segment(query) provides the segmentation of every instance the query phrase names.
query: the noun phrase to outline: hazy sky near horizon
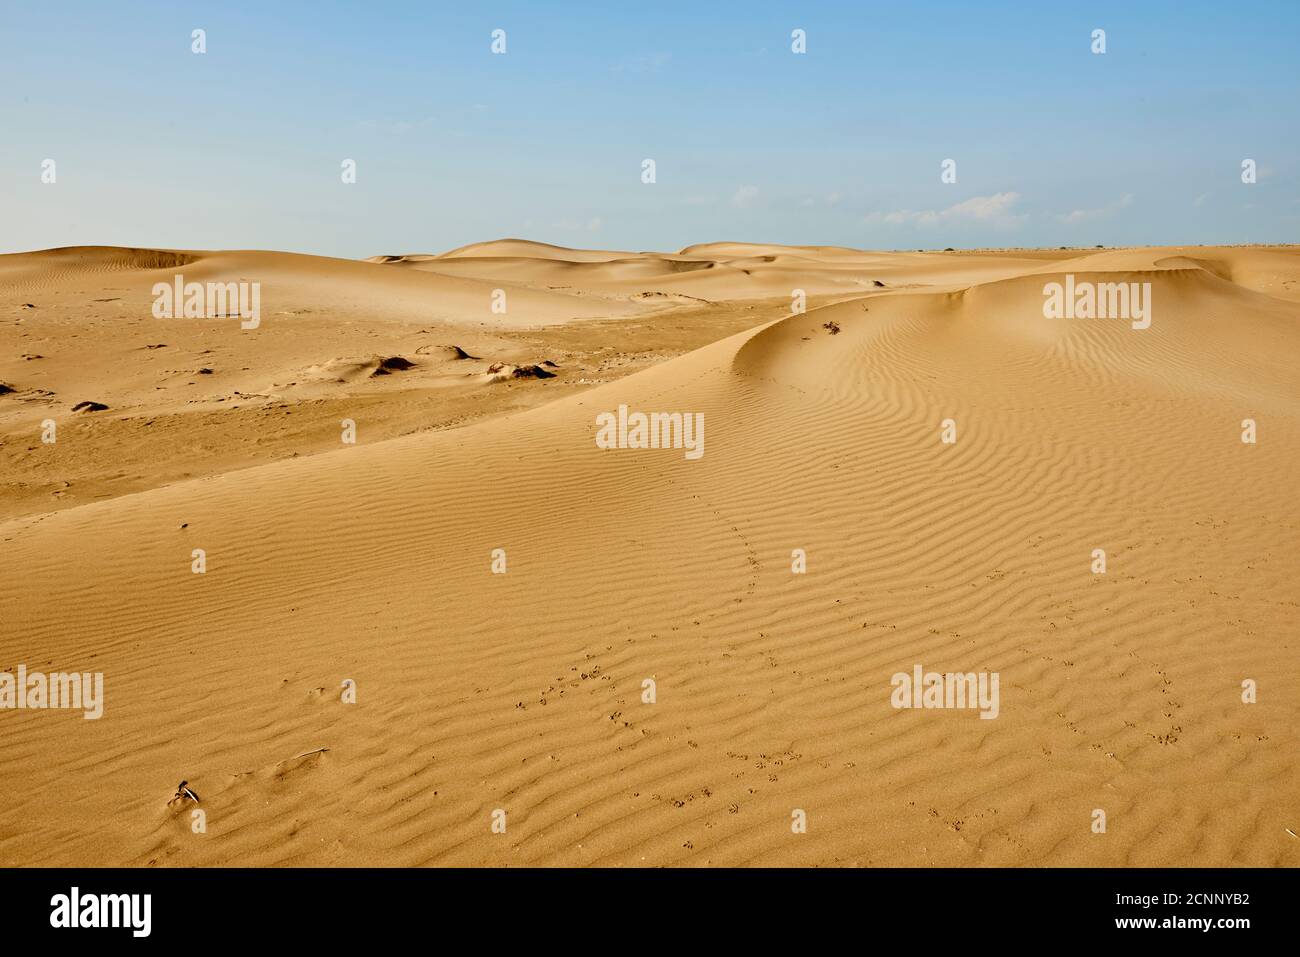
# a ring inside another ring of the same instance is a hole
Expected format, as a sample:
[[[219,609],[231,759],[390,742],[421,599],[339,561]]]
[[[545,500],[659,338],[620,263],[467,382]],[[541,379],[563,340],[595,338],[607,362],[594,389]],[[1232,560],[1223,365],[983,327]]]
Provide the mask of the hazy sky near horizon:
[[[1300,241],[1300,2],[1277,0],[1242,5],[1219,2],[685,2],[446,3],[238,2],[24,3],[0,0],[0,253],[88,243],[176,248],[264,248],[343,256],[427,252],[508,236],[575,246],[646,250],[725,240],[881,248],[1284,242]],[[807,54],[791,53],[791,30],[806,30]],[[506,30],[506,54],[491,53],[491,32]],[[357,183],[341,182],[343,160],[357,161]],[[1090,52],[1095,28],[1106,30],[1106,54]],[[1242,184],[1241,163],[1256,161],[1258,182]],[[956,183],[940,182],[943,160],[956,160]],[[191,52],[191,33],[206,30],[206,54]],[[656,161],[656,183],[641,182],[645,158]],[[56,183],[41,183],[45,159],[56,161]]]

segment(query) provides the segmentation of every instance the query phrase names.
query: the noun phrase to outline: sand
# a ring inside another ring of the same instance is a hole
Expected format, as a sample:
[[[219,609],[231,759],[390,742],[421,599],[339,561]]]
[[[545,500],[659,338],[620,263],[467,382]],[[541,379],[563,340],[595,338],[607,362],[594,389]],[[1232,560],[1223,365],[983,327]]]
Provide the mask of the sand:
[[[284,865],[1298,865],[1300,861],[1300,507],[1300,249],[1279,246],[897,253],[713,242],[672,253],[573,250],[510,239],[437,254],[387,254],[362,262],[280,253],[77,248],[0,256],[0,511],[0,669],[103,673],[103,716],[53,709],[0,710],[0,865]],[[184,279],[261,283],[261,325],[243,330],[235,319],[154,319],[152,286]],[[892,677],[915,668],[1000,676],[999,712],[894,707]],[[619,409],[704,415],[705,451],[597,447],[596,416]],[[1043,317],[1045,283],[1150,283],[1151,323]],[[807,312],[792,314],[792,289],[806,292]],[[199,799],[172,800],[182,779]]]

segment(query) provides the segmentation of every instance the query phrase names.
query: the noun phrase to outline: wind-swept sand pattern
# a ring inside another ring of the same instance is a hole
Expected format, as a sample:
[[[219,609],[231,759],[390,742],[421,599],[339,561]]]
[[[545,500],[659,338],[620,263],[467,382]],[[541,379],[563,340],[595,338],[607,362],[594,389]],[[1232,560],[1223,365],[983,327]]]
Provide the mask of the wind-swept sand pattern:
[[[1294,489],[1300,458],[1300,254],[1292,247],[894,253],[717,243],[665,253],[579,251],[508,240],[432,255],[352,262],[286,254],[89,250],[0,256],[0,313],[5,317],[0,412],[6,517],[0,524],[0,667],[104,672],[105,712],[4,711],[0,812],[0,863],[30,865],[1297,865],[1300,853],[1300,655],[1300,515]],[[149,288],[175,274],[263,281],[262,326],[151,318]],[[618,409],[704,413],[706,454],[596,447],[596,415]],[[893,708],[891,675],[924,669],[1001,675],[1000,714]],[[1043,317],[1044,286],[1069,274],[1082,282],[1150,282],[1153,323]],[[209,833],[193,835],[187,806],[166,804],[182,778],[201,796]],[[501,378],[487,369],[549,361],[555,378]],[[341,418],[357,421],[358,445],[339,444]],[[39,442],[44,418],[60,422],[57,445]],[[508,290],[508,314],[486,308],[495,288]],[[791,574],[792,549],[807,550],[807,574]],[[107,411],[71,414],[81,399],[103,400]],[[794,288],[807,292],[809,311],[791,315]],[[807,812],[807,834],[791,833],[792,810]],[[1258,442],[1242,443],[1242,420],[1258,422]],[[190,572],[194,548],[206,550],[207,573]],[[1106,549],[1107,573],[1091,572],[1094,548]],[[491,573],[495,548],[509,556],[507,574]],[[392,355],[414,366],[375,377]],[[1258,703],[1242,703],[1243,680],[1258,683]],[[507,833],[491,832],[493,810],[507,811]]]

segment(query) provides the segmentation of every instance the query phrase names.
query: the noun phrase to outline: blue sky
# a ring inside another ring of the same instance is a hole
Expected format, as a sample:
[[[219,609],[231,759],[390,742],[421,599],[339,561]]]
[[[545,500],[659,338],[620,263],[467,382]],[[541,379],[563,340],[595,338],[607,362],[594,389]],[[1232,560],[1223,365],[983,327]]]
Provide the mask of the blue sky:
[[[1300,240],[1300,3],[1146,2],[766,2],[296,3],[30,3],[2,0],[0,21],[0,252],[89,243],[184,248],[271,248],[349,257],[429,251],[511,235],[568,245],[641,250],[726,240],[899,249],[979,246],[1287,242]],[[491,31],[506,30],[507,54],[490,53]],[[207,54],[191,53],[191,31],[206,30]],[[795,27],[807,31],[807,54],[790,52]],[[1106,30],[1106,54],[1089,52],[1093,29]],[[957,183],[940,182],[940,163],[956,160]],[[357,161],[357,183],[341,183],[341,162]],[[1246,157],[1259,165],[1255,185],[1240,182]],[[644,158],[656,161],[657,183],[640,182]],[[40,182],[44,159],[56,160],[57,183]]]

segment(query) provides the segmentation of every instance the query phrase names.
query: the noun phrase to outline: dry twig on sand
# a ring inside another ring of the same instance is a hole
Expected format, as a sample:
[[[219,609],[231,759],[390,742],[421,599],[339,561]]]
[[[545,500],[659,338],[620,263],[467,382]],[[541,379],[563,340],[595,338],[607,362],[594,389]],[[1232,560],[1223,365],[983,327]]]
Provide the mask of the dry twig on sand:
[[[195,792],[188,787],[187,781],[183,780],[179,783],[174,797],[168,803],[169,806],[178,801],[182,801],[187,798],[191,800],[195,803],[199,803],[199,798]]]

